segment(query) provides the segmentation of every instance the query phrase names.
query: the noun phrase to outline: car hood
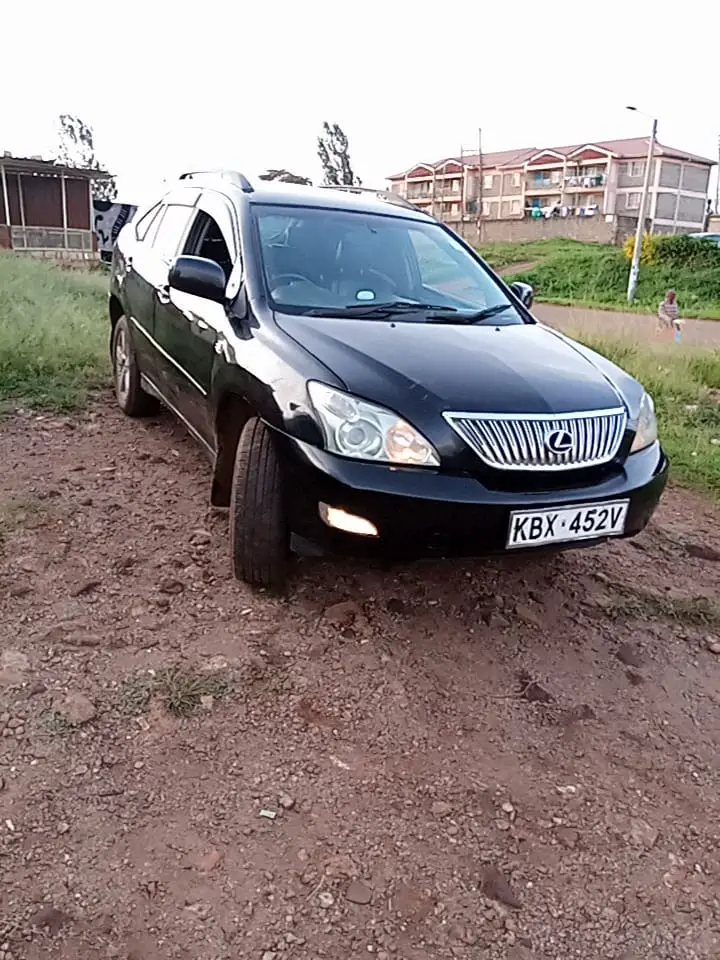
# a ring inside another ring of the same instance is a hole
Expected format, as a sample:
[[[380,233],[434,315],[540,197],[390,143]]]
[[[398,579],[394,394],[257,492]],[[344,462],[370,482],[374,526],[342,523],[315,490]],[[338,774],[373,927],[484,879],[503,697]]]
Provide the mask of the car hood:
[[[631,408],[639,403],[639,385],[609,362],[540,324],[499,326],[370,321],[354,318],[320,318],[281,314],[277,316],[278,325],[335,374],[349,392],[393,409],[412,420],[418,413],[459,412],[542,413],[572,412],[616,407],[624,400]]]

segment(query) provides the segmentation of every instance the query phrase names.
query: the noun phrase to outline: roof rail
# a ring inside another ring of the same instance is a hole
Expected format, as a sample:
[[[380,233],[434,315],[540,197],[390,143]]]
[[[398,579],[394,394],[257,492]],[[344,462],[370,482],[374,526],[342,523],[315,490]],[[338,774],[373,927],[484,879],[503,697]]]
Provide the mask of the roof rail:
[[[181,174],[179,180],[188,180],[206,178],[210,179],[215,178],[225,179],[239,186],[243,192],[248,193],[254,192],[254,188],[246,176],[238,171],[222,169],[216,169],[212,170],[188,171]]]
[[[388,190],[358,186],[348,185],[321,184],[321,188],[339,190],[346,192],[357,193],[371,193],[387,201],[411,210],[418,212],[425,212],[405,198]]]

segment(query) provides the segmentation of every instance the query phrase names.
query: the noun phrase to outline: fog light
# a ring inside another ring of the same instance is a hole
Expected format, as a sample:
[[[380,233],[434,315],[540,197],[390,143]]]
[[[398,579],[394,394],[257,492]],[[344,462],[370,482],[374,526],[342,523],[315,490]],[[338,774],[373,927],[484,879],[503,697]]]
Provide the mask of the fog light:
[[[346,512],[339,508],[332,507],[320,501],[319,506],[319,513],[322,520],[330,527],[363,536],[378,537],[378,531],[375,525],[369,520]]]

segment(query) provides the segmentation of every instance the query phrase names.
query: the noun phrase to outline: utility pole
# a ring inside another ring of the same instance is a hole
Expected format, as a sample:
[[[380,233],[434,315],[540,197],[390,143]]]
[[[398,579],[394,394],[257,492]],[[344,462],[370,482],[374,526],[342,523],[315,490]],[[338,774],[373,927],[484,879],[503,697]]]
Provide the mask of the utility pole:
[[[638,282],[641,253],[644,234],[647,205],[657,132],[658,120],[653,118],[642,191],[633,255],[628,282],[627,295],[628,303],[632,304],[635,298]],[[639,112],[636,107],[628,107],[627,109]]]
[[[483,166],[482,143],[482,129],[478,126],[478,242],[481,243],[483,233],[482,228],[483,194]]]
[[[431,191],[431,215],[437,218],[436,209],[436,197],[437,191],[436,172],[436,168],[433,164],[432,182]]]
[[[715,214],[720,216],[720,135],[718,135],[718,162],[716,186],[715,199]]]
[[[464,238],[464,230],[466,206],[466,176],[464,158],[464,149],[461,145],[460,152],[461,178],[461,202],[460,209],[461,213],[460,220],[460,235]]]

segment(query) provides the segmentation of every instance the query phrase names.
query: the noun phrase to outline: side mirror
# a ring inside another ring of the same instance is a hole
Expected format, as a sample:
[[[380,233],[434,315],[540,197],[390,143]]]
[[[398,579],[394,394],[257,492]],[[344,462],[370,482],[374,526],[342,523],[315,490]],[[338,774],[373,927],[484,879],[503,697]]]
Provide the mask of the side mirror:
[[[172,264],[169,272],[168,281],[170,288],[220,303],[225,303],[226,279],[223,269],[215,262],[209,259],[192,256],[180,256]]]
[[[534,298],[534,290],[532,286],[528,284],[520,282],[515,282],[510,284],[510,288],[515,295],[528,309],[532,306]]]

